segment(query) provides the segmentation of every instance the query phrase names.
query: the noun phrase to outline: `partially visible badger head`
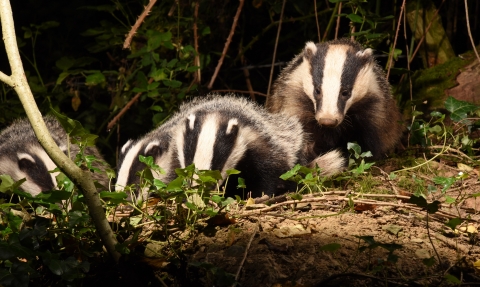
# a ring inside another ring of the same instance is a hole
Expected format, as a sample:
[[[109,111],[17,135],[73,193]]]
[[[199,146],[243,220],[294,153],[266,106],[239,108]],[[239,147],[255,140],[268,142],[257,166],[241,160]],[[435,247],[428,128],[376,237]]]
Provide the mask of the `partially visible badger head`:
[[[140,184],[140,179],[137,173],[145,168],[145,164],[139,161],[139,156],[141,155],[147,157],[152,156],[156,164],[163,168],[170,166],[170,162],[172,158],[170,148],[170,140],[169,136],[153,138],[147,135],[147,136],[136,141],[130,140],[125,143],[121,149],[118,165],[119,166],[115,191],[122,191],[127,186],[133,184]],[[164,180],[168,174],[160,174],[154,173],[154,177],[161,180]],[[141,194],[142,199],[144,200],[148,198],[148,190],[143,190]]]
[[[382,77],[381,71],[376,66],[371,49],[363,49],[358,43],[343,39],[315,45],[313,42],[307,42],[303,52],[303,60],[293,76],[293,81],[303,83],[303,90],[313,103],[315,112],[315,118],[321,126],[330,127],[336,127],[342,123],[347,112],[354,104],[369,95],[375,96],[384,93],[386,84],[380,85],[379,81],[385,81]]]

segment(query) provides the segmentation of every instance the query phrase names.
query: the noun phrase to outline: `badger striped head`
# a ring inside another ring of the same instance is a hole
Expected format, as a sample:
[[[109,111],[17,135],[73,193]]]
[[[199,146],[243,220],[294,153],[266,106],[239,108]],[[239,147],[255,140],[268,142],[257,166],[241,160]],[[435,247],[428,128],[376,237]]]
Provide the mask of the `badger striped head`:
[[[371,49],[364,49],[358,44],[354,42],[346,40],[340,40],[325,43],[315,44],[311,42],[307,42],[303,53],[304,60],[299,69],[303,69],[303,90],[313,103],[315,112],[315,118],[321,126],[330,127],[336,127],[342,123],[347,112],[354,104],[368,96],[374,96],[382,93],[381,88],[378,83],[378,73],[375,69],[375,63]]]
[[[52,190],[57,186],[56,177],[60,172],[49,173],[56,168],[56,166],[41,146],[37,143],[25,146],[23,150],[18,150],[12,153],[6,153],[0,156],[0,174],[8,174],[16,181],[24,178],[27,180],[19,187],[24,191],[29,193],[34,196],[35,196],[44,191]]]

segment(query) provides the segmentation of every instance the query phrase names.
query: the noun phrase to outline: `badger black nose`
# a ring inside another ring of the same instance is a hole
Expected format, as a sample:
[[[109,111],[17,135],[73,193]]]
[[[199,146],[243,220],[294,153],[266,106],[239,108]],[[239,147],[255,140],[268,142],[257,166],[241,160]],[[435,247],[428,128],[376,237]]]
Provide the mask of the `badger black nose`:
[[[319,118],[318,121],[319,125],[327,127],[336,127],[338,125],[338,121],[337,119],[323,118]]]

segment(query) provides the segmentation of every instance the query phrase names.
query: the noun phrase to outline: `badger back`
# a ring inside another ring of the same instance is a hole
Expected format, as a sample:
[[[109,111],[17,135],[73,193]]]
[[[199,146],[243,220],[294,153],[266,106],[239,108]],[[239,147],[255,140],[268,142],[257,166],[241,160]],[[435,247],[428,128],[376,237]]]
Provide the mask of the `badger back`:
[[[166,174],[156,176],[167,182],[175,178],[175,167],[185,167],[194,163],[197,169],[206,170],[219,170],[225,180],[227,170],[234,168],[241,171],[241,177],[245,179],[247,186],[247,190],[251,190],[253,196],[259,196],[263,191],[267,194],[273,194],[283,184],[278,177],[284,172],[298,162],[300,152],[303,142],[301,125],[295,118],[285,119],[280,115],[269,114],[255,104],[243,99],[230,96],[223,97],[212,95],[202,99],[198,98],[180,107],[180,111],[162,126],[136,141],[130,141],[125,144],[122,149],[118,175],[117,190],[132,183],[137,183],[139,178],[134,175],[144,166],[138,162],[138,154],[154,156],[156,164],[165,170]],[[236,183],[233,179],[227,187],[227,195],[238,193],[235,188]]]
[[[275,84],[273,93],[267,100],[267,108],[272,112],[279,112],[291,115],[298,115],[307,132],[311,133],[315,142],[315,150],[317,154],[339,147],[345,150],[347,141],[357,141],[366,150],[370,150],[376,158],[382,157],[386,152],[391,151],[398,142],[401,135],[401,116],[391,95],[388,83],[382,70],[374,60],[371,49],[363,49],[358,43],[345,39],[316,44],[308,42],[301,54],[297,55],[281,73]]]
[[[43,191],[53,190],[57,185],[55,178],[59,172],[51,173],[49,171],[54,170],[56,166],[39,143],[31,126],[27,119],[20,119],[15,121],[8,127],[0,133],[0,174],[8,174],[16,181],[24,178],[27,180],[19,187],[24,191],[29,193],[35,196]],[[54,141],[64,153],[67,153],[67,136],[64,130],[55,118],[47,115],[44,119],[46,125]],[[109,182],[105,174],[96,174],[95,178],[104,186]],[[86,148],[86,153],[95,155],[97,159],[102,159],[96,148]],[[70,153],[73,160],[80,149],[75,145],[70,145]],[[104,169],[103,166],[98,165],[99,169]]]

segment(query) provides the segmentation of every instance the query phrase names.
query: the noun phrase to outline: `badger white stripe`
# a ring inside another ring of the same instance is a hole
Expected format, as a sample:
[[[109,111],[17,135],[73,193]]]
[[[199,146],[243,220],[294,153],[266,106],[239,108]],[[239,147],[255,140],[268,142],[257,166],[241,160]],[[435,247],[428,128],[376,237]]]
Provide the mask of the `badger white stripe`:
[[[40,158],[40,159],[45,165],[48,171],[54,170],[57,167],[46,153],[43,148],[42,148],[38,146],[31,146],[29,150],[29,153],[34,154]],[[50,173],[51,178],[54,185],[56,188],[57,184],[56,177],[59,173],[60,172],[53,172],[55,173]],[[40,193],[39,191],[37,194]]]
[[[195,120],[196,118],[194,114],[190,114],[188,117],[189,125],[189,127],[192,131],[194,128]]]
[[[341,86],[341,78],[347,55],[348,46],[342,45],[331,45],[328,49],[325,59],[325,63],[321,91],[322,89],[322,106],[316,117],[318,118],[327,118],[336,119],[340,113],[337,104]]]
[[[316,110],[316,102],[314,98],[313,92],[314,90],[313,81],[310,69],[310,63],[305,58],[301,64],[300,64],[298,68],[293,71],[290,78],[287,82],[287,85],[291,85],[294,87],[302,88],[305,93],[311,100]]]
[[[234,118],[229,120],[226,132],[227,135],[230,134],[231,130],[232,130],[233,126],[237,126],[238,124],[238,119]]]
[[[127,184],[127,181],[129,176],[129,172],[133,164],[134,160],[137,160],[141,147],[143,146],[144,140],[139,140],[135,145],[130,148],[125,156],[121,166],[118,172],[116,185],[115,188],[116,191],[120,191],[124,189]],[[131,144],[129,140],[125,145],[130,144]]]
[[[195,153],[194,160],[195,165],[198,169],[202,169],[206,170],[211,168],[212,158],[213,160],[214,146],[215,142],[219,124],[219,117],[216,113],[211,115],[208,115],[202,125],[200,134],[199,134]]]
[[[250,128],[244,125],[239,131],[237,138],[230,154],[221,171],[222,176],[225,180],[226,176],[226,170],[230,169],[235,168],[238,163],[242,158],[247,150],[248,144],[258,139],[258,135]]]
[[[32,161],[30,162],[35,163],[35,160],[30,154],[26,153],[17,153],[18,160],[26,159],[27,160]]]

